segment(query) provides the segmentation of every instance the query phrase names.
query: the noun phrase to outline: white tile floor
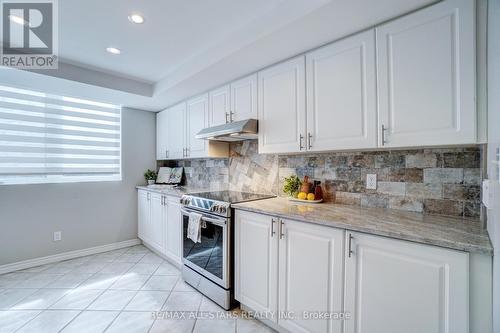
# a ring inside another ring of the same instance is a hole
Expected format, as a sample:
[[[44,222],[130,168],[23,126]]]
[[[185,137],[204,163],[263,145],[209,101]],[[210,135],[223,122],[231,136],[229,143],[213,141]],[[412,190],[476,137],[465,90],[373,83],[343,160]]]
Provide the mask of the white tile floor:
[[[200,333],[205,332],[230,333],[248,333],[273,332],[257,321],[239,317],[226,319],[169,319],[162,317],[162,311],[189,311],[197,314],[224,310],[182,281],[179,270],[141,245],[28,269],[21,271],[0,275],[0,333],[22,332],[27,333],[90,333],[109,332],[132,333]]]

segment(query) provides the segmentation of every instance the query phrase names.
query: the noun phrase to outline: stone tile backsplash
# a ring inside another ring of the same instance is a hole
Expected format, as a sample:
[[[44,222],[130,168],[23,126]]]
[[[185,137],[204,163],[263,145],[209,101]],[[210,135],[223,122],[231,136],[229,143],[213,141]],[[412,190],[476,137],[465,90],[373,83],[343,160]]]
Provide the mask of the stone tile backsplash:
[[[213,189],[226,189],[278,194],[283,196],[282,188],[284,176],[295,174],[302,178],[306,175],[321,182],[324,190],[325,201],[329,202],[367,207],[378,207],[443,215],[470,217],[479,217],[481,209],[480,201],[481,167],[481,147],[469,147],[360,152],[319,153],[307,155],[268,155],[258,154],[256,141],[247,141],[242,143],[231,144],[230,159],[205,159],[177,161],[172,165],[185,166],[186,184]],[[377,174],[377,190],[366,189],[366,174]]]

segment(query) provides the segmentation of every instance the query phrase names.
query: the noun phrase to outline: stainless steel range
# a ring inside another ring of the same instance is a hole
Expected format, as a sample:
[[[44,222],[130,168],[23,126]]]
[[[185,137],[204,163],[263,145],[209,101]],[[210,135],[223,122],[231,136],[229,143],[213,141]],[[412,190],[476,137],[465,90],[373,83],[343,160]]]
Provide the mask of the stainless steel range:
[[[232,191],[216,191],[214,192],[203,192],[183,195],[181,199],[182,208],[181,209],[183,225],[183,268],[182,273],[184,280],[225,309],[229,310],[234,300],[233,289],[234,240],[233,219],[234,213],[230,204],[269,198],[274,196]],[[202,214],[201,223],[201,242],[196,243],[187,237],[190,213]]]

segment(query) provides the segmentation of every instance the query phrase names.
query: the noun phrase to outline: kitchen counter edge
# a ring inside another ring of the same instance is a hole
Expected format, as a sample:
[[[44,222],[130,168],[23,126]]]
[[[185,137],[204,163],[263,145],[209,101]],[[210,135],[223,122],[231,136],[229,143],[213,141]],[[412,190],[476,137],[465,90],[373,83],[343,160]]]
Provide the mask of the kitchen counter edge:
[[[441,216],[427,215],[418,213],[378,208],[369,208],[325,203],[319,205],[303,203],[292,203],[283,197],[262,200],[231,205],[234,209],[263,214],[281,218],[306,222],[386,237],[467,252],[493,255],[493,248],[487,232],[481,228],[480,221],[476,220]]]

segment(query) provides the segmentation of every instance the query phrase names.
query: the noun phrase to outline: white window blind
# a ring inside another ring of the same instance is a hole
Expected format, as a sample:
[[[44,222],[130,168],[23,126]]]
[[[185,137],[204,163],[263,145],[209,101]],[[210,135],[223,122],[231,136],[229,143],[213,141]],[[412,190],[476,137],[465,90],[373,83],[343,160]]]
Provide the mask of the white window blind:
[[[121,107],[114,105],[14,88],[0,85],[0,184],[56,183],[65,182],[121,180]]]

